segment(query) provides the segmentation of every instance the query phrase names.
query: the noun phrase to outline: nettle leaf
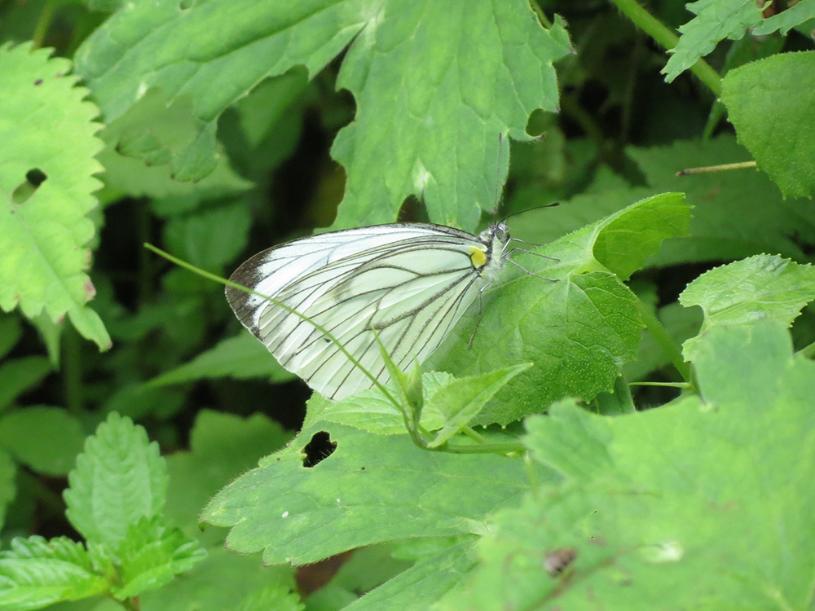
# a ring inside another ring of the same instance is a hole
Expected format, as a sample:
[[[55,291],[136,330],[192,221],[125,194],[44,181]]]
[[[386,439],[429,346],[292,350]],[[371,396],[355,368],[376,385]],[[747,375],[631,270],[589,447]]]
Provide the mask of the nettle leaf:
[[[536,365],[510,382],[475,420],[478,424],[509,423],[531,413],[543,411],[552,402],[565,396],[576,396],[589,400],[601,392],[611,390],[623,364],[635,357],[642,329],[636,296],[619,280],[628,276],[659,248],[661,240],[686,234],[691,212],[680,193],[668,193],[645,199],[545,246],[537,251],[557,261],[549,261],[530,255],[515,255],[515,259],[536,275],[529,275],[506,266],[509,279],[486,292],[482,315],[473,309],[455,328],[451,336],[426,365],[430,368],[471,375],[493,370],[513,362],[531,362]],[[477,328],[471,347],[470,340],[477,324]]]
[[[656,410],[609,418],[593,415],[567,401],[551,408],[549,416],[528,418],[526,443],[535,459],[561,472],[561,483],[543,486],[516,508],[500,511],[478,546],[481,565],[439,605],[444,609],[539,608],[554,600],[565,609],[591,609],[601,600],[607,608],[650,609],[665,605],[665,592],[671,591],[671,605],[680,608],[805,608],[811,600],[812,569],[815,553],[808,540],[815,532],[811,518],[815,502],[809,483],[815,475],[815,417],[810,404],[815,389],[815,363],[793,355],[790,339],[782,325],[766,321],[756,325],[712,329],[699,348],[696,364],[701,398],[691,397]]]
[[[187,538],[180,530],[167,527],[160,517],[144,517],[130,526],[118,550],[118,559],[121,566],[120,574],[121,584],[112,589],[113,593],[120,600],[136,596],[146,591],[157,589],[172,581],[175,576],[188,571],[206,557],[206,551],[195,541]]]
[[[753,34],[757,36],[764,36],[779,31],[784,35],[794,28],[812,19],[815,19],[815,0],[799,0],[797,3],[792,5],[780,12],[766,19],[760,24],[753,29]]]
[[[668,52],[671,56],[661,72],[665,75],[665,80],[670,83],[680,74],[694,65],[698,60],[712,52],[718,43],[726,39],[737,40],[742,38],[748,29],[758,24],[763,20],[762,3],[754,0],[697,0],[686,5],[687,9],[697,16],[678,28],[681,36],[676,46]]]
[[[32,356],[23,357],[6,361],[0,365],[0,409],[5,409],[16,400],[18,396],[38,385],[53,369],[47,357]]]
[[[85,438],[81,423],[63,409],[54,407],[34,406],[14,411],[0,418],[0,446],[10,451],[16,459],[34,470],[47,475],[66,475],[73,465],[77,455],[81,452]]]
[[[242,332],[237,336],[223,340],[209,350],[199,355],[189,362],[158,376],[149,382],[150,386],[184,383],[204,379],[227,377],[238,379],[266,378],[274,382],[283,382],[293,379],[295,376],[282,368],[261,342],[247,332]]]
[[[198,414],[190,435],[190,452],[177,452],[167,458],[171,485],[168,490],[167,513],[175,523],[185,526],[190,534],[197,534],[197,518],[202,508],[216,492],[234,478],[251,468],[256,467],[260,458],[282,447],[291,437],[278,423],[259,413],[246,418],[209,410],[202,410]]]
[[[97,206],[92,193],[102,185],[93,175],[103,168],[94,158],[103,146],[95,134],[102,127],[94,121],[99,111],[85,99],[88,91],[76,85],[78,78],[69,74],[71,63],[62,58],[49,58],[49,50],[33,50],[29,44],[0,47],[0,88],[4,93],[0,99],[0,140],[6,153],[0,172],[0,253],[0,308],[7,312],[18,306],[26,317],[32,319],[45,312],[52,321],[60,320],[66,313],[81,335],[94,341],[103,351],[111,346],[110,339],[99,316],[85,304],[94,297],[95,290],[86,272],[90,264],[89,244],[96,230],[87,215]]]
[[[164,506],[168,479],[165,463],[155,442],[149,442],[145,430],[116,413],[111,413],[86,442],[84,452],[77,457],[76,466],[69,476],[69,488],[63,493],[67,506],[66,515],[71,523],[89,542],[104,544],[114,550],[126,535],[131,524],[143,517],[152,517],[160,514]]]
[[[806,257],[801,244],[815,244],[815,207],[807,200],[784,199],[774,184],[761,172],[750,170],[713,173],[690,176],[676,176],[677,171],[685,168],[748,160],[750,155],[728,135],[704,142],[680,141],[664,147],[628,148],[626,152],[638,165],[653,191],[677,190],[686,191],[688,200],[694,207],[689,236],[667,239],[656,257],[648,262],[653,265],[666,266],[680,263],[730,260],[770,251],[799,260]]]
[[[42,608],[60,601],[76,600],[101,594],[107,591],[109,584],[105,576],[99,573],[83,545],[64,537],[48,540],[36,536],[25,539],[17,537],[11,541],[10,549],[0,552],[0,608],[21,610]]]
[[[763,319],[769,319],[789,326],[806,304],[815,299],[815,267],[795,263],[777,256],[760,255],[710,270],[697,278],[683,291],[678,300],[685,307],[700,306],[704,313],[704,320],[699,335],[684,342],[683,351],[686,360],[694,360],[706,333],[719,326],[748,325]]]
[[[499,138],[502,133],[525,140],[528,115],[535,109],[557,110],[558,94],[553,62],[572,51],[562,20],[544,30],[524,0],[495,3],[414,3],[397,0],[326,0],[318,4],[216,0],[178,8],[178,0],[162,0],[116,13],[87,39],[77,53],[77,68],[93,92],[108,122],[122,116],[150,90],[159,90],[173,104],[190,104],[192,126],[163,147],[136,139],[127,143],[130,149],[171,164],[177,180],[199,180],[214,168],[215,130],[219,115],[264,79],[303,65],[312,77],[348,45],[338,84],[354,93],[358,106],[356,121],[339,133],[332,154],[346,167],[348,179],[336,226],[345,226],[393,221],[406,196],[423,196],[433,221],[472,228],[478,223],[481,209],[495,206],[500,180],[496,167],[505,175],[508,142]]]
[[[729,119],[735,127],[740,142],[752,153],[758,164],[788,197],[815,197],[815,173],[811,161],[815,155],[815,123],[812,119],[812,110],[815,105],[815,51],[774,55],[730,71],[723,80],[722,99],[728,110]]]
[[[521,461],[494,455],[455,455],[419,449],[405,436],[383,437],[338,425],[317,422],[306,428],[284,449],[264,459],[259,467],[243,475],[218,493],[202,511],[202,520],[214,525],[231,528],[227,540],[227,548],[244,553],[263,551],[263,562],[271,564],[280,563],[305,564],[357,547],[401,538],[453,536],[477,531],[484,517],[496,508],[512,502],[527,488],[527,476]]]
[[[159,591],[146,592],[139,597],[142,611],[184,610],[189,611],[222,611],[226,609],[240,609],[244,603],[251,603],[258,593],[268,598],[266,606],[248,606],[246,611],[263,611],[269,609],[290,609],[283,605],[296,597],[296,588],[293,571],[288,567],[267,567],[260,564],[256,558],[237,555],[221,547],[208,549],[207,557],[181,579],[174,580]],[[277,598],[268,600],[270,588],[277,592]]]

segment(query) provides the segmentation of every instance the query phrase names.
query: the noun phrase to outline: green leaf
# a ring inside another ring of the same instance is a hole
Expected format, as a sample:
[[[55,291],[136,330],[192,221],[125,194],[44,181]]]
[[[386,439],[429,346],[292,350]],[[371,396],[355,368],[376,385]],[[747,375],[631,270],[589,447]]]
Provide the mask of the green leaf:
[[[723,80],[722,100],[727,107],[730,120],[735,127],[740,142],[751,152],[758,164],[788,197],[812,197],[815,193],[815,173],[811,161],[815,153],[815,124],[812,120],[812,109],[815,105],[815,51],[774,55],[730,71]]]
[[[445,422],[428,443],[428,448],[438,448],[455,436],[477,416],[492,397],[516,376],[531,367],[533,363],[524,363],[500,369],[476,376],[472,376],[454,380],[438,389],[430,398],[426,407],[433,408],[443,416]]]
[[[760,23],[763,19],[761,3],[754,0],[697,0],[686,5],[687,9],[697,16],[678,28],[681,36],[676,46],[667,52],[672,55],[661,72],[665,75],[665,80],[670,83],[680,74],[694,65],[698,60],[712,52],[718,43],[726,39],[737,40],[742,38],[748,29]]]
[[[110,339],[100,318],[86,304],[96,293],[86,272],[90,262],[89,244],[96,230],[87,216],[97,204],[92,194],[101,184],[93,175],[103,169],[94,158],[102,146],[95,134],[101,126],[93,121],[99,111],[85,99],[88,91],[76,85],[78,77],[68,75],[70,64],[66,59],[49,58],[50,51],[24,44],[13,47],[7,45],[0,48],[0,88],[4,93],[0,101],[0,138],[8,157],[0,170],[0,250],[0,309],[8,312],[18,305],[25,316],[32,319],[45,312],[52,321],[60,320],[66,313],[81,335],[94,341],[103,350],[110,348]]]
[[[788,7],[782,11],[766,19],[760,24],[753,29],[753,34],[757,36],[765,36],[780,31],[784,36],[792,29],[812,19],[815,19],[815,0],[799,0],[797,3]]]
[[[85,438],[85,434],[79,421],[62,409],[49,407],[35,406],[16,410],[0,418],[0,445],[9,451],[20,462],[41,473],[48,475],[65,475],[72,467],[77,455],[81,452]]]
[[[406,611],[420,611],[431,608],[449,589],[457,584],[477,563],[470,540],[444,549],[423,559],[384,584],[370,592],[345,608],[351,611],[390,609],[398,609]]]
[[[635,357],[642,329],[636,298],[612,271],[626,277],[659,248],[661,239],[684,235],[689,222],[690,211],[681,194],[668,193],[645,199],[545,246],[538,253],[555,258],[554,262],[530,255],[517,255],[513,258],[537,275],[522,274],[508,268],[506,273],[516,275],[486,293],[480,324],[477,311],[472,311],[457,325],[448,339],[426,365],[430,368],[454,372],[458,375],[472,375],[500,368],[508,362],[533,362],[535,367],[518,376],[503,389],[476,419],[477,424],[508,423],[530,413],[544,411],[550,403],[565,396],[576,396],[589,400],[601,392],[611,390],[623,364]],[[477,324],[477,328],[471,347],[470,340]]]
[[[498,171],[504,175],[508,142],[498,139],[501,132],[523,140],[529,114],[537,108],[557,110],[558,96],[553,62],[572,51],[562,20],[544,30],[524,0],[472,6],[468,3],[418,5],[390,0],[328,0],[315,7],[307,4],[220,0],[179,8],[177,0],[163,0],[118,12],[92,34],[77,52],[77,66],[110,123],[126,113],[141,97],[156,89],[168,92],[171,113],[175,104],[191,105],[193,126],[168,144],[170,162],[177,179],[199,180],[214,167],[215,126],[220,114],[264,79],[303,64],[312,77],[349,44],[337,84],[352,91],[359,106],[354,123],[342,130],[332,152],[347,169],[348,183],[337,226],[393,221],[406,196],[423,196],[434,221],[473,228],[479,220],[480,208],[493,208],[499,191]],[[223,19],[224,12],[240,18]]]
[[[0,358],[5,357],[8,352],[16,345],[22,334],[22,327],[18,318],[14,315],[1,314],[0,317]]]
[[[38,356],[31,356],[8,360],[0,365],[0,409],[5,409],[16,400],[18,396],[34,387],[51,372],[51,364],[47,358]]]
[[[321,426],[318,422],[305,429],[284,449],[263,460],[261,466],[243,475],[217,494],[202,512],[202,520],[214,525],[231,528],[227,541],[227,548],[243,553],[263,551],[263,562],[301,565],[361,546],[400,538],[450,536],[479,530],[481,520],[497,507],[509,503],[526,488],[526,474],[520,461],[493,455],[453,455],[419,449],[406,436],[383,437],[336,425]],[[304,449],[319,432],[329,436],[330,443],[336,444],[332,453],[310,468],[304,468]]]
[[[76,466],[69,476],[69,488],[63,493],[67,506],[66,515],[71,523],[89,542],[104,544],[114,550],[125,536],[130,526],[141,518],[159,515],[164,507],[167,485],[166,462],[160,457],[158,444],[149,442],[145,430],[116,413],[111,413],[86,442],[84,452],[78,456]]]
[[[211,207],[174,217],[165,225],[164,238],[167,248],[176,255],[198,266],[211,271],[221,271],[227,263],[232,262],[245,248],[248,240],[251,217],[248,202],[239,200],[227,204]]]
[[[611,418],[595,416],[569,402],[552,407],[548,417],[535,416],[527,419],[527,444],[535,459],[558,470],[563,476],[558,484],[543,486],[516,508],[500,511],[478,547],[481,565],[438,606],[443,609],[546,608],[549,602],[570,609],[596,609],[598,599],[611,609],[650,609],[663,607],[668,590],[673,608],[722,609],[807,608],[811,600],[812,569],[815,553],[808,541],[815,532],[811,518],[815,502],[809,483],[815,475],[815,417],[810,404],[815,389],[815,363],[792,355],[789,337],[782,325],[766,321],[755,325],[712,329],[699,348],[696,364],[702,399],[691,397],[657,409]],[[554,568],[570,555],[572,559],[559,575]]]
[[[668,146],[644,148],[628,148],[626,152],[636,162],[652,191],[679,190],[686,191],[688,201],[695,206],[688,237],[666,239],[658,255],[649,261],[652,265],[665,266],[679,263],[729,260],[767,252],[771,252],[798,259],[806,257],[801,244],[815,244],[815,208],[809,200],[783,199],[774,184],[761,171],[745,170],[684,176],[676,176],[677,171],[686,168],[749,160],[749,154],[728,135],[704,142],[678,141]]]
[[[749,325],[759,320],[768,319],[789,326],[807,303],[815,299],[815,267],[795,263],[777,256],[760,255],[713,269],[701,275],[688,286],[678,298],[684,307],[700,306],[704,313],[704,320],[699,335],[684,342],[683,353],[687,360],[694,360],[705,335],[715,328],[720,326]]]
[[[99,573],[83,545],[63,537],[48,540],[36,536],[25,539],[17,538],[12,540],[10,549],[0,552],[0,608],[20,610],[39,609],[60,601],[76,600],[101,594],[107,591],[109,585],[107,579]]]
[[[16,466],[11,456],[4,450],[0,449],[0,528],[5,523],[6,511],[9,504],[14,500],[16,493],[16,479],[17,471]]]
[[[203,409],[198,414],[190,436],[190,452],[175,452],[167,460],[171,484],[168,491],[167,504],[167,514],[190,534],[197,534],[197,518],[202,508],[215,493],[232,479],[257,465],[260,458],[280,448],[290,437],[278,423],[259,413],[246,418]]]
[[[121,600],[139,595],[143,592],[160,588],[173,580],[175,576],[188,571],[206,557],[206,552],[196,541],[189,539],[177,529],[168,528],[159,517],[145,517],[131,524],[118,550],[118,557],[121,568],[120,572],[121,584],[113,588],[113,594]]]
[[[161,386],[189,382],[201,379],[210,379],[224,377],[239,379],[265,378],[274,382],[283,382],[295,378],[292,374],[280,367],[262,343],[246,331],[237,336],[223,340],[211,349],[199,355],[189,362],[160,375],[149,382],[150,386]]]

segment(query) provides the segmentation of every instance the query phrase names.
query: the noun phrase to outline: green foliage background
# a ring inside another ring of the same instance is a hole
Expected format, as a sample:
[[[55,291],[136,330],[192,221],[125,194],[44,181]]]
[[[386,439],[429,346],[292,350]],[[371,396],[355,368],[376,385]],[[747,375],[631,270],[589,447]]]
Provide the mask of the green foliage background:
[[[0,609],[128,610],[545,609],[622,608],[807,609],[815,594],[812,398],[815,394],[815,270],[815,0],[562,0],[302,0],[5,0],[0,9]],[[501,216],[525,243],[505,272],[426,364],[388,386],[396,405],[376,389],[333,403],[313,394],[234,321],[219,287],[144,250],[147,241],[221,276],[260,249],[319,230],[426,220],[476,232]],[[698,173],[680,170],[737,163],[737,170]]]

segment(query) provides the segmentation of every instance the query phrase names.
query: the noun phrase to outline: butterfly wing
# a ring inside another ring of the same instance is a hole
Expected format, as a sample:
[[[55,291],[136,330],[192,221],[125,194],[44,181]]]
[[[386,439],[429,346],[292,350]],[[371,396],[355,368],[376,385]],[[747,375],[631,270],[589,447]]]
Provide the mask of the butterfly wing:
[[[305,380],[311,388],[330,398],[340,399],[371,386],[372,382],[335,344],[311,323],[260,296],[271,297],[306,316],[331,333],[379,382],[390,378],[381,357],[376,335],[399,368],[407,367],[415,360],[421,362],[434,351],[477,295],[484,281],[470,260],[474,248],[486,248],[477,237],[451,228],[422,224],[394,224],[355,229],[312,236],[263,251],[242,264],[230,279],[261,294],[251,295],[228,287],[226,297],[241,322],[266,345],[282,366]]]

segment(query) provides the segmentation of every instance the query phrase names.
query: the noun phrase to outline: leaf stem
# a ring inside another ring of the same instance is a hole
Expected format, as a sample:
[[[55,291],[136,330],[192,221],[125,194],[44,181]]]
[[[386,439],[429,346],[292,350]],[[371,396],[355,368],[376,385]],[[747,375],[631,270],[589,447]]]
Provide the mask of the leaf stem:
[[[83,410],[82,371],[81,345],[78,334],[72,327],[66,325],[63,341],[62,369],[63,387],[67,410],[76,415],[81,414]]]
[[[623,409],[623,413],[634,413],[637,411],[633,401],[633,398],[628,384],[625,380],[624,376],[620,375],[615,379],[614,390],[614,394],[619,402],[620,405]]]
[[[536,14],[542,25],[547,28],[550,28],[552,24],[545,14],[542,8],[538,4],[537,0],[530,0],[530,4],[533,10]]]
[[[687,389],[692,388],[691,384],[687,382],[666,382],[644,381],[638,382],[632,382],[628,383],[628,386],[632,386],[663,387],[668,387],[682,389]]]
[[[506,454],[516,454],[525,452],[525,448],[521,442],[506,442],[504,443],[487,443],[475,445],[453,444],[446,444],[439,449],[452,453],[467,454],[481,453]]]
[[[676,172],[676,176],[682,176],[730,171],[744,169],[753,169],[757,168],[757,163],[754,159],[750,161],[738,162],[706,166],[686,168]]]
[[[46,0],[46,1],[38,17],[32,37],[32,45],[34,49],[40,48],[43,44],[54,15],[55,9],[55,5],[54,0]]]
[[[645,33],[666,50],[674,49],[679,39],[672,29],[668,27],[651,14],[636,0],[610,0],[614,5],[637,27]],[[717,98],[721,96],[721,78],[718,74],[704,59],[700,59],[690,70]]]
[[[638,299],[638,308],[643,321],[647,329],[654,339],[659,345],[665,354],[670,360],[682,378],[687,383],[692,384],[690,369],[689,365],[684,360],[679,347],[668,333],[662,324],[653,312]]]
[[[461,430],[462,433],[471,439],[480,444],[486,444],[486,439],[472,428],[469,426],[464,426]]]

